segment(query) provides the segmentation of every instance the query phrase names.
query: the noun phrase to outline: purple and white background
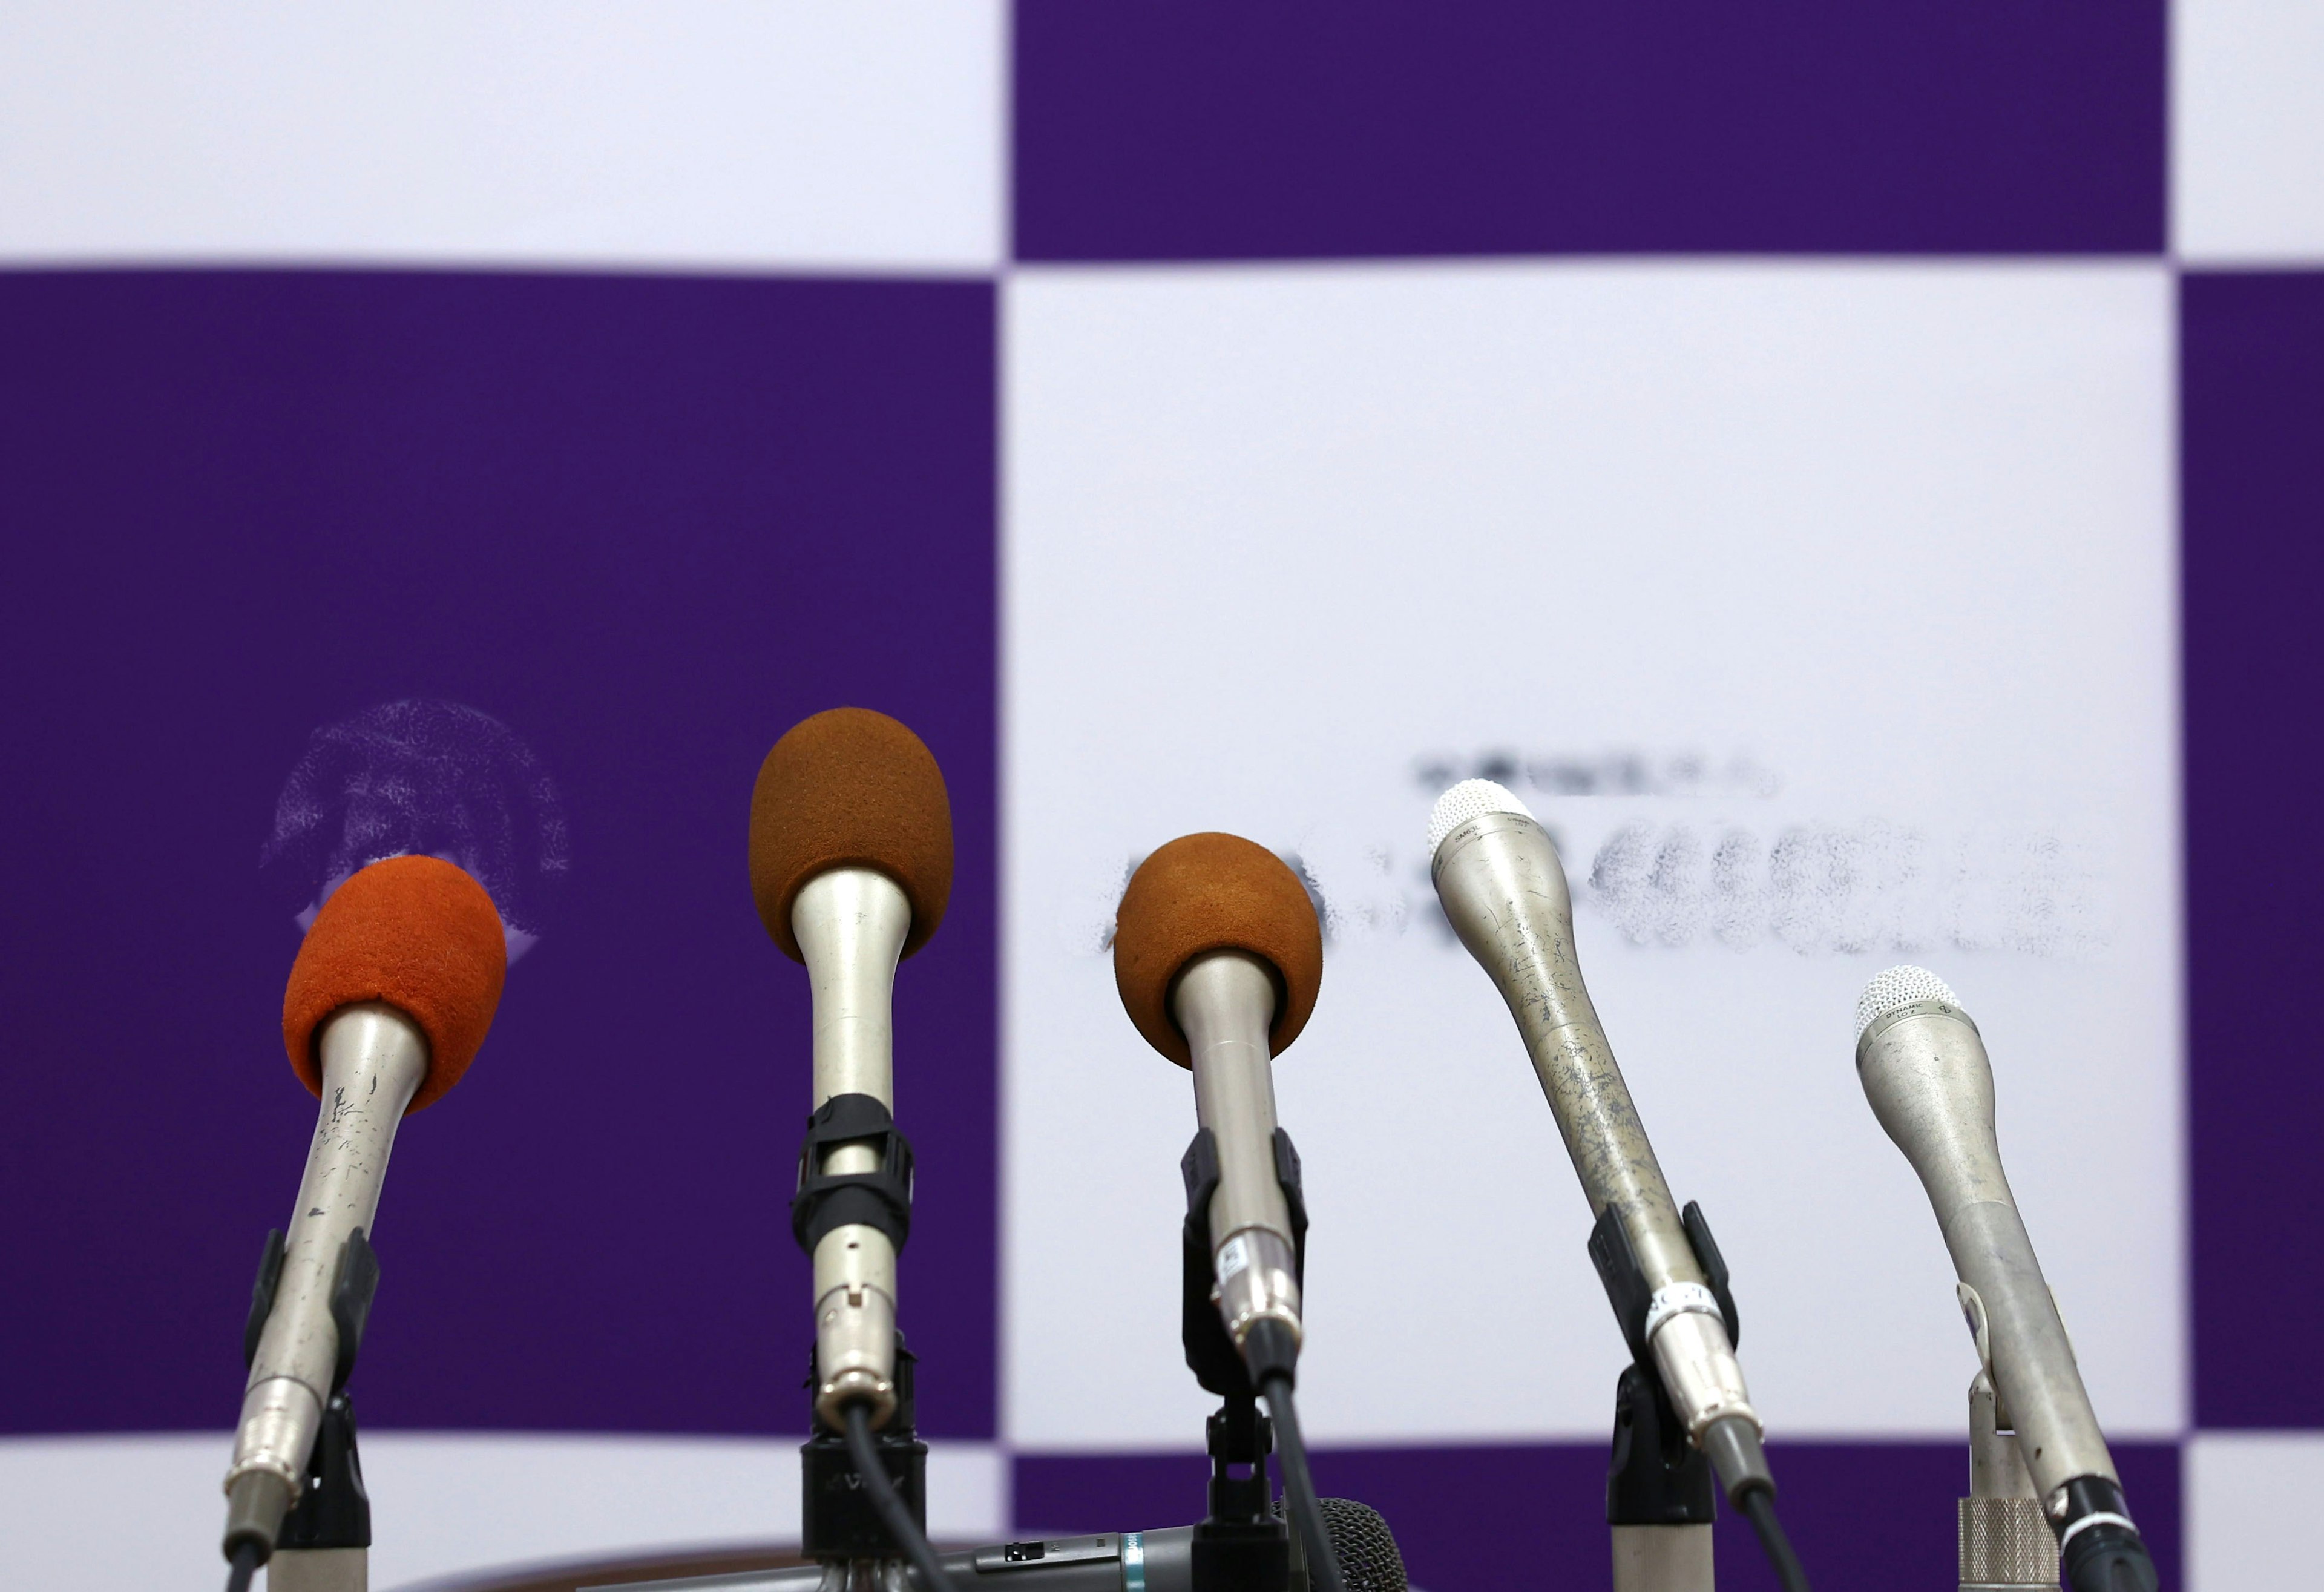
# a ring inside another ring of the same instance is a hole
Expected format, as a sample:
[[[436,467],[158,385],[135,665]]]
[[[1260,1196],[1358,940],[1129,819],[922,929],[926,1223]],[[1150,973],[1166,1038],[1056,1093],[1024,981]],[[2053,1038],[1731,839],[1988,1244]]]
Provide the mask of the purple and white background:
[[[485,876],[523,949],[481,1066],[401,1134],[378,1233],[385,1281],[356,1383],[383,1588],[611,1552],[773,1541],[795,1532],[807,1282],[784,1214],[807,1091],[806,986],[756,923],[742,862],[749,782],[783,727],[842,701],[905,718],[945,766],[960,865],[947,924],[899,976],[899,1112],[920,1154],[919,1213],[902,1273],[940,1537],[1182,1523],[1201,1513],[1203,1399],[1178,1360],[1176,1226],[1191,1090],[1121,1017],[1104,947],[1127,870],[1172,835],[1232,828],[1298,862],[1329,937],[1317,1017],[1276,1072],[1314,1211],[1304,1399],[1323,1486],[1383,1509],[1419,1583],[1605,1584],[1602,1469],[1619,1345],[1583,1251],[1588,1216],[1505,1011],[1436,915],[1419,841],[1430,799],[1471,773],[1511,784],[1561,838],[1592,989],[1679,1197],[1702,1200],[1729,1259],[1792,1529],[1821,1585],[1950,1584],[1970,1349],[1928,1207],[1853,1078],[1851,1002],[1881,967],[1919,960],[1959,989],[1995,1053],[2005,1153],[2166,1586],[2295,1585],[2298,1520],[2324,1486],[2324,1098],[2307,1018],[2324,925],[2317,596],[2324,571],[2324,20],[2298,0],[1649,8],[969,5],[409,5],[397,11],[23,5],[0,16],[0,727],[9,752],[0,1127],[0,1566],[12,1584],[208,1585],[251,1272],[294,1186],[313,1111],[280,1055],[279,998],[304,912],[345,866],[386,849],[444,850]],[[1770,1584],[1724,1523],[1722,1584]]]

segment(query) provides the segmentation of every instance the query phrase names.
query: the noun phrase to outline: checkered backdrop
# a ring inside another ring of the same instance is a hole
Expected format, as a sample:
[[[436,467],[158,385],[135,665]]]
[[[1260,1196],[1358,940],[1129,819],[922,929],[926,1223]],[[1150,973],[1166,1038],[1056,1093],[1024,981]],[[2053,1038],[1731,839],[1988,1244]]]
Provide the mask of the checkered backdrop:
[[[1851,1076],[1851,998],[1880,967],[1921,960],[1959,988],[1993,1046],[2010,1166],[2166,1586],[2294,1585],[2304,1550],[2274,1523],[2324,1486],[2318,1070],[2304,1040],[2324,834],[2310,808],[2324,458],[2324,21],[2301,0],[1648,7],[1022,4],[885,6],[416,5],[384,13],[34,4],[0,14],[0,629],[14,862],[4,911],[0,1550],[11,1579],[124,1589],[208,1577],[249,1273],[303,1156],[312,1106],[280,1059],[275,995],[317,895],[367,854],[448,849],[486,877],[522,951],[482,1067],[402,1134],[379,1236],[386,1284],[358,1380],[384,1587],[503,1564],[795,1532],[807,1282],[783,1214],[807,1091],[805,981],[763,939],[743,887],[742,817],[757,758],[799,716],[849,701],[904,717],[944,762],[960,849],[951,917],[899,980],[899,1108],[920,1153],[919,1215],[903,1272],[939,1535],[1139,1528],[1200,1513],[1202,1399],[1177,1358],[1175,1236],[1190,1091],[1120,1016],[1104,946],[1126,871],[1176,833],[1232,828],[1296,861],[1328,931],[1323,1004],[1277,1078],[1314,1208],[1305,1400],[1323,1486],[1384,1509],[1419,1580],[1603,1585],[1602,1469],[1620,1347],[1582,1253],[1588,1215],[1503,1011],[1434,912],[1419,836],[1434,792],[1476,773],[1512,784],[1560,837],[1593,990],[1680,1197],[1702,1201],[1729,1254],[1792,1526],[1821,1585],[1949,1585],[1970,1353],[1932,1219]],[[1725,1585],[1767,1586],[1751,1544],[1720,1526]]]

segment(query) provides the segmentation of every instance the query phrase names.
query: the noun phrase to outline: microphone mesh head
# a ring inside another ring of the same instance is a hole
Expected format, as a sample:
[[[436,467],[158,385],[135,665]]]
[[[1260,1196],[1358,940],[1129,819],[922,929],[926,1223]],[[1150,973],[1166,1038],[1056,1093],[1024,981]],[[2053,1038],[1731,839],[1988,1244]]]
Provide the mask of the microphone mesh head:
[[[1909,1005],[1935,1000],[1958,1008],[1960,1004],[1955,993],[1936,975],[1918,967],[1901,965],[1882,972],[1868,984],[1857,1003],[1856,1038],[1860,1041],[1866,1030],[1882,1016]]]
[[[1469,821],[1489,812],[1509,812],[1535,818],[1529,809],[1514,794],[1494,781],[1472,779],[1457,782],[1440,796],[1431,811],[1426,832],[1427,851],[1431,860],[1447,835]]]
[[[1347,1592],[1408,1592],[1408,1581],[1397,1543],[1382,1515],[1367,1504],[1344,1498],[1323,1497],[1317,1500]],[[1287,1519],[1285,1499],[1277,1498],[1271,1506],[1276,1519]]]

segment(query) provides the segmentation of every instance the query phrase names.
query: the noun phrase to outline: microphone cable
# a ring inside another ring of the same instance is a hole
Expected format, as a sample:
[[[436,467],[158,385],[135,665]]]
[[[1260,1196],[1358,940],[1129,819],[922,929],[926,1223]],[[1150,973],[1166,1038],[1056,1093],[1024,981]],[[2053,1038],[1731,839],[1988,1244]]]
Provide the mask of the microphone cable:
[[[1274,1423],[1286,1495],[1305,1548],[1311,1586],[1318,1592],[1345,1592],[1342,1571],[1313,1478],[1292,1395],[1292,1378],[1279,1372],[1263,1378],[1260,1390]]]
[[[867,1405],[860,1400],[848,1404],[844,1411],[844,1435],[850,1457],[877,1513],[919,1575],[927,1592],[951,1592],[951,1584],[941,1560],[894,1486],[881,1460],[872,1438]]]
[[[1738,1509],[1748,1519],[1784,1592],[1810,1592],[1806,1575],[1775,1513],[1773,1488],[1762,1486],[1746,1488],[1736,1502]]]
[[[262,1546],[259,1542],[246,1539],[236,1545],[231,1557],[226,1592],[248,1592],[257,1569],[263,1561]]]

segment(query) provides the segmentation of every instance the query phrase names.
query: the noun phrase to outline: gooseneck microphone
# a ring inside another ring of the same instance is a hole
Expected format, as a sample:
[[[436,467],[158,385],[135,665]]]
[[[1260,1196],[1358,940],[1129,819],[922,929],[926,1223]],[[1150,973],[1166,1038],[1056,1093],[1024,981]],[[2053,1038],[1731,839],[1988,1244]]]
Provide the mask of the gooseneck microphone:
[[[274,1552],[286,1519],[307,1488],[318,1436],[351,1369],[378,1272],[369,1245],[390,1152],[401,1118],[443,1097],[463,1076],[490,1028],[505,977],[505,934],[487,893],[458,866],[430,856],[406,856],[375,863],[355,874],[325,902],[300,949],[285,991],[282,1038],[293,1069],[322,1105],[288,1232],[271,1236],[245,1345],[251,1367],[226,1487],[229,1509],[223,1546],[240,1584]]]
[[[1201,1347],[1190,1328],[1188,1357],[1205,1386],[1231,1396],[1265,1398],[1274,1423],[1295,1517],[1323,1592],[1342,1592],[1341,1578],[1310,1476],[1293,1397],[1303,1329],[1299,1244],[1305,1210],[1295,1223],[1289,1189],[1296,1185],[1296,1158],[1277,1125],[1270,1061],[1298,1036],[1313,1011],[1322,976],[1321,929],[1305,888],[1282,861],[1251,841],[1223,833],[1200,833],[1174,839],[1148,856],[1131,877],[1118,911],[1113,955],[1118,991],[1136,1028],[1158,1052],[1193,1073],[1199,1132],[1186,1168],[1191,1199],[1207,1205],[1190,1217],[1206,1227],[1212,1300],[1247,1379],[1240,1391],[1201,1358]]]
[[[918,736],[893,717],[844,707],[812,716],[787,731],[765,758],[752,793],[749,841],[750,878],[760,915],[778,947],[807,967],[813,1004],[813,1104],[792,1210],[793,1233],[812,1259],[816,1324],[812,1411],[818,1433],[802,1452],[806,1554],[825,1561],[909,1558],[931,1592],[942,1592],[945,1577],[924,1537],[926,1449],[913,1433],[909,1369],[897,1330],[897,1257],[909,1232],[912,1153],[893,1119],[893,986],[899,962],[925,945],[943,920],[954,862],[948,797],[938,764]]]
[[[1980,1034],[1946,984],[1923,968],[1898,966],[1875,977],[1858,1003],[1856,1067],[1875,1115],[1914,1169],[1930,1199],[1962,1290],[1961,1300],[2051,1530],[2056,1534],[2068,1583],[2077,1592],[2153,1592],[2157,1575],[2124,1500],[2119,1479],[2079,1372],[2068,1337],[2004,1173],[1997,1143],[1992,1070]]]
[[[1714,1276],[1670,1192],[1585,986],[1576,957],[1568,882],[1552,839],[1517,797],[1492,781],[1471,780],[1453,785],[1435,803],[1426,829],[1433,882],[1452,928],[1492,980],[1513,1015],[1600,1232],[1591,1246],[1636,1356],[1651,1360],[1690,1442],[1708,1455],[1730,1501],[1750,1519],[1787,1585],[1805,1586],[1771,1510],[1775,1484],[1762,1448],[1762,1429],[1733,1347],[1722,1272]]]

